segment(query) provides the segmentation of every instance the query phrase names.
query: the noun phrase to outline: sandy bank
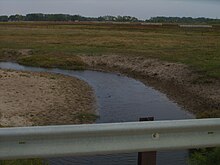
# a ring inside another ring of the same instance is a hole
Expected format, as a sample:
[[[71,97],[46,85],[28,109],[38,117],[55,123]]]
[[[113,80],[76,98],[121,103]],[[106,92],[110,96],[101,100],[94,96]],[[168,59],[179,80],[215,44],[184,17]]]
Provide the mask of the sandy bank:
[[[169,98],[177,102],[181,106],[197,115],[199,117],[220,117],[220,84],[219,80],[212,79],[203,81],[202,77],[197,73],[184,64],[173,63],[161,61],[154,59],[148,59],[141,57],[133,57],[114,55],[104,55],[102,56],[81,56],[85,63],[89,65],[93,69],[98,69],[106,71],[110,71],[122,73],[132,77],[136,78],[149,85],[167,94]]]
[[[89,114],[94,114],[95,110],[93,92],[87,83],[84,82],[75,78],[52,74],[46,73],[35,73],[15,71],[0,70],[0,125],[5,126],[20,126],[43,125],[71,124],[73,124],[84,122],[88,122],[87,118],[93,116]]]

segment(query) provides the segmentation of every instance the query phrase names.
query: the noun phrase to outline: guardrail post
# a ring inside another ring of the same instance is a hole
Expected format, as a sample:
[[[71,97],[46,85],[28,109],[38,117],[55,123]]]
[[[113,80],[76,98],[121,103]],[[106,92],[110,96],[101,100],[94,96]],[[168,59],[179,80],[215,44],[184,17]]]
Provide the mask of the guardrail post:
[[[153,151],[149,152],[139,152],[138,155],[138,165],[156,165],[156,151]],[[154,117],[147,117],[145,118],[140,118],[139,121],[154,121]]]

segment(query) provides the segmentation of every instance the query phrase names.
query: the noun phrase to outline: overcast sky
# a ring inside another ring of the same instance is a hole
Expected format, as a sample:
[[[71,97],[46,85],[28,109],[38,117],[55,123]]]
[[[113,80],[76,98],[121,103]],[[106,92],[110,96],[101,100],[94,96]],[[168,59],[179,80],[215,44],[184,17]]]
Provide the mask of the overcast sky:
[[[155,16],[180,16],[203,17],[220,18],[220,0],[0,0],[0,15],[22,14],[33,13],[52,13],[75,14],[79,14],[84,16],[88,16],[119,15],[129,15],[137,17],[143,19]]]

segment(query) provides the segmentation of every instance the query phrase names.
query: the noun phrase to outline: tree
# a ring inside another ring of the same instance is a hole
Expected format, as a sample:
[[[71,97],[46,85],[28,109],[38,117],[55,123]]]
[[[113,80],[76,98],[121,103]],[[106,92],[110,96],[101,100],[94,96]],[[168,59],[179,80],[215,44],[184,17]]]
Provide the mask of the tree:
[[[25,16],[20,15],[16,14],[17,15],[12,15],[7,19],[10,21],[25,21]]]
[[[41,13],[33,13],[31,14],[27,14],[25,20],[28,21],[45,21],[45,15]]]
[[[0,22],[7,22],[8,20],[8,16],[3,15],[5,16],[0,16]]]

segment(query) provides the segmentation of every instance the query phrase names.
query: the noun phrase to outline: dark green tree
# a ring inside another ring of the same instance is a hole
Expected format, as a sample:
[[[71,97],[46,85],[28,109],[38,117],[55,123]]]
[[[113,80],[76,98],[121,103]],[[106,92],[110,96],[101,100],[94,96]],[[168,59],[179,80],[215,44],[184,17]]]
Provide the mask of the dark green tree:
[[[2,15],[4,16],[0,16],[0,22],[7,22],[8,20],[8,16]]]

